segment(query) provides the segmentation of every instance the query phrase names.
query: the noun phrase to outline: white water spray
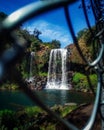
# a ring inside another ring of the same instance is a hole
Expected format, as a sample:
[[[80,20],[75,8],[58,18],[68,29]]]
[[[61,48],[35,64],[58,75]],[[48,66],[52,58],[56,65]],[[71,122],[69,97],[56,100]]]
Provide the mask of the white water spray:
[[[50,55],[49,66],[48,71],[48,75],[47,80],[46,89],[69,89],[67,79],[67,71],[66,67],[67,57],[67,49],[52,49]]]
[[[29,76],[29,80],[27,81],[32,82],[33,82],[33,72],[32,74],[33,68],[33,61],[35,54],[36,53],[32,51],[30,55],[30,67]]]

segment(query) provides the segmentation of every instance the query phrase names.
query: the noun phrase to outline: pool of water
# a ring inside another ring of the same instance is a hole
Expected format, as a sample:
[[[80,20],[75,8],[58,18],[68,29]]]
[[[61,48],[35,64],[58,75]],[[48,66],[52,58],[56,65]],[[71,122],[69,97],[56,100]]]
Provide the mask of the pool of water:
[[[39,97],[46,105],[51,106],[49,107],[56,105],[54,104],[60,105],[58,104],[63,105],[65,105],[63,104],[73,102],[79,104],[91,102],[94,100],[93,96],[89,94],[78,92],[71,91],[67,90],[43,90],[41,91],[36,91],[36,92]],[[30,100],[28,96],[26,95],[21,91],[0,91],[0,109],[11,109],[15,110],[22,107],[27,106],[35,106],[36,104]]]

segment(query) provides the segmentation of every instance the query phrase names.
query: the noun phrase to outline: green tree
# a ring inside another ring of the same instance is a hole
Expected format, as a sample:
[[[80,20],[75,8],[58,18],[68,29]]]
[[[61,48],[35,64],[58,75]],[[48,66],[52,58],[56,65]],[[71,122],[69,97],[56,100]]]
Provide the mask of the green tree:
[[[52,48],[60,48],[61,46],[61,44],[59,40],[52,40],[51,45],[52,43]]]
[[[87,30],[85,27],[84,29],[79,31],[77,34],[77,38],[80,39]]]
[[[42,32],[35,28],[33,32],[34,36],[38,39],[39,39],[39,35],[43,33]]]

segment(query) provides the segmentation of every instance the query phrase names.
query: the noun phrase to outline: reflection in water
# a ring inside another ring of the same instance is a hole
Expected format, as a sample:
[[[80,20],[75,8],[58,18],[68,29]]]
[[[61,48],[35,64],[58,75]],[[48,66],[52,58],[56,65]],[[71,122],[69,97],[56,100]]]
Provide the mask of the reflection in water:
[[[83,103],[92,102],[94,97],[89,94],[82,93],[69,91],[67,90],[44,90],[42,91],[38,91],[36,92],[39,97],[46,105],[51,106],[55,105],[56,104],[65,105],[63,104],[73,102],[79,104]],[[32,106],[37,105],[31,101],[22,91],[1,91],[0,94],[0,109],[11,109],[15,110],[19,108],[20,107],[28,106]]]
[[[59,104],[64,105],[66,103],[74,102],[78,104],[92,102],[94,99],[92,95],[83,93],[76,92],[72,91],[74,92],[66,90],[54,90],[48,89],[50,90],[39,91],[39,93],[37,93],[38,95],[41,99],[46,105],[52,106],[56,104]]]

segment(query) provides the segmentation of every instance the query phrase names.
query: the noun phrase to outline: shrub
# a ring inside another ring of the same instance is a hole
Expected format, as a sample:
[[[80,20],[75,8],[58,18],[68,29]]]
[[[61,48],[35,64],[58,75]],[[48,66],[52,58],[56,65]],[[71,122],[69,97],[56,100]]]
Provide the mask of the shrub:
[[[27,107],[19,111],[3,110],[0,111],[0,130],[55,130],[55,126],[58,122],[55,118],[51,118],[51,116],[39,107],[37,106],[33,107]],[[63,117],[65,116],[77,107],[78,106],[62,106],[58,105],[60,106],[55,105],[53,108],[50,108],[58,114]]]
[[[39,72],[39,76],[46,77],[47,77],[47,73],[45,72]]]
[[[75,73],[73,78],[73,82],[76,84],[80,82],[82,79],[83,81],[84,75],[80,73]]]
[[[8,82],[6,83],[4,83],[1,87],[1,89],[14,90],[18,89],[19,87],[16,83],[12,83]]]
[[[16,116],[15,118],[15,113],[13,111],[9,110],[3,110],[5,111],[0,111],[0,115],[1,121],[0,122],[0,126],[5,127],[6,127],[12,130],[17,123]]]
[[[79,91],[83,90],[81,91],[85,90],[83,91],[89,91],[90,89],[90,84],[88,80],[86,75],[78,72],[76,72],[73,77],[72,81],[74,85],[75,90],[81,90]],[[87,76],[89,77],[92,87],[94,87],[92,88],[96,89],[97,81],[97,75],[96,74],[92,74]]]
[[[34,107],[26,107],[25,110],[26,113],[31,116],[36,115],[39,113],[43,112],[43,111],[40,107],[36,106]]]

